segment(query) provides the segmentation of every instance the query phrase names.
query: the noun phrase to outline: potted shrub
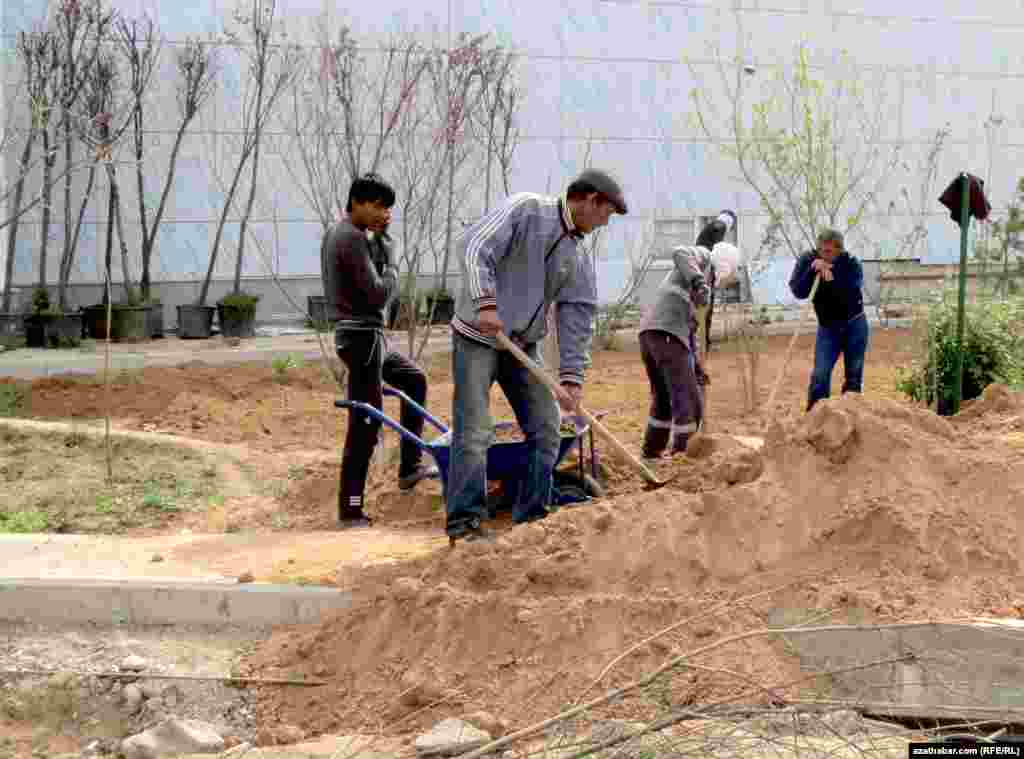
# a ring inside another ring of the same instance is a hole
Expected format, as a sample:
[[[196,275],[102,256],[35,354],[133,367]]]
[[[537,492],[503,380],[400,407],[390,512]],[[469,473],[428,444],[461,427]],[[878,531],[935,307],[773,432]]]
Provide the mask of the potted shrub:
[[[239,291],[224,296],[217,304],[217,311],[221,334],[225,337],[250,337],[254,336],[256,306],[260,297]]]
[[[150,308],[135,298],[129,297],[124,301],[112,304],[111,315],[111,325],[112,339],[118,342],[138,342],[146,340],[148,335],[148,319]]]
[[[65,313],[57,306],[51,304],[47,288],[37,288],[33,294],[31,310],[25,320],[26,334],[26,343],[28,347],[58,348],[74,347],[80,344],[82,331],[82,313]]]
[[[433,308],[433,324],[444,324],[449,323],[454,316],[455,312],[455,299],[445,288],[438,288],[426,294],[423,300],[424,318],[428,318]]]

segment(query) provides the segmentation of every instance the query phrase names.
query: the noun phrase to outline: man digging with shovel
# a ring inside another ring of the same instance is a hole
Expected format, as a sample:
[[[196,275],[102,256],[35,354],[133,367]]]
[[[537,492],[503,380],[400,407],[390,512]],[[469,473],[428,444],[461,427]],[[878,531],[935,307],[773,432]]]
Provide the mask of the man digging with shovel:
[[[552,490],[553,470],[559,446],[560,407],[570,413],[577,410],[582,393],[586,352],[591,342],[597,298],[595,263],[578,252],[578,240],[607,224],[612,213],[628,213],[620,185],[603,171],[587,170],[571,183],[561,198],[528,193],[518,193],[470,227],[457,245],[462,275],[452,326],[454,395],[450,469],[447,490],[447,533],[450,539],[490,540],[494,537],[480,524],[486,517],[487,454],[494,431],[489,409],[491,386],[498,381],[530,446],[524,481],[517,484],[512,519],[519,524],[547,517]],[[500,349],[498,336],[503,332],[536,363],[542,363],[540,345],[547,332],[547,309],[556,302],[560,366],[557,398],[514,354]]]
[[[642,356],[651,386],[652,400],[643,443],[643,456],[647,459],[659,459],[670,444],[672,455],[686,452],[690,437],[697,432],[704,415],[704,400],[701,388],[710,382],[700,360],[697,336],[698,324],[704,314],[698,311],[709,304],[712,263],[712,248],[723,239],[734,218],[733,212],[724,212],[702,230],[695,245],[678,247],[672,251],[674,267],[657,289],[654,302],[641,320],[639,338]]]

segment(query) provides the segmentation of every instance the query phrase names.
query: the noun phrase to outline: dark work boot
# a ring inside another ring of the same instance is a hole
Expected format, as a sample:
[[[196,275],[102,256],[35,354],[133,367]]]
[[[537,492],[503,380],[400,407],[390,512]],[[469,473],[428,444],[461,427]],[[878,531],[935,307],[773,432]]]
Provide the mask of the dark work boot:
[[[647,459],[656,459],[661,457],[669,442],[671,432],[671,428],[653,426],[649,420],[645,433],[643,443],[642,456]]]
[[[372,524],[372,520],[363,512],[363,506],[362,497],[354,496],[346,499],[343,494],[339,496],[339,529],[350,529],[355,528],[368,527]]]
[[[449,545],[453,547],[458,540],[464,540],[468,542],[476,542],[493,543],[496,539],[495,533],[491,530],[482,526],[479,519],[474,518],[455,525],[450,525],[446,527],[446,533],[449,538]]]
[[[418,483],[424,479],[435,479],[439,477],[439,471],[437,466],[431,465],[419,464],[415,470],[408,474],[399,476],[399,480],[398,485],[400,490],[409,490],[415,487]]]
[[[676,434],[673,441],[672,452],[673,455],[682,454],[686,452],[691,433],[683,433],[681,432]]]

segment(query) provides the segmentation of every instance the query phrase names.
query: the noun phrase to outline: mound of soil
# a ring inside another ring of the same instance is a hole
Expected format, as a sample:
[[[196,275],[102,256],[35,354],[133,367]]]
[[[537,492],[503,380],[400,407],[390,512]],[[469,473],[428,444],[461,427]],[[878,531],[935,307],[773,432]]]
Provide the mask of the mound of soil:
[[[504,716],[514,727],[553,714],[579,696],[617,653],[663,628],[727,598],[788,584],[789,588],[759,602],[733,606],[726,614],[698,619],[624,659],[591,693],[590,697],[654,669],[673,652],[689,650],[715,637],[765,626],[771,611],[801,609],[857,620],[927,618],[1018,606],[1021,547],[1024,543],[1024,450],[996,444],[976,445],[969,428],[895,402],[852,395],[819,403],[810,415],[772,428],[760,453],[725,437],[714,437],[701,458],[677,457],[668,466],[683,475],[684,486],[618,497],[559,512],[544,521],[507,530],[494,545],[466,544],[361,577],[353,610],[305,631],[280,633],[249,658],[247,668],[267,676],[301,673],[330,682],[314,692],[278,688],[261,696],[262,713],[314,732],[375,729],[401,719],[400,731],[416,729],[457,711],[483,709]],[[772,639],[755,637],[694,660],[704,666],[730,668],[732,676],[701,670],[681,671],[661,695],[647,691],[614,707],[617,716],[649,717],[663,707],[743,695],[746,702],[768,698],[742,677],[773,687],[797,677],[798,666]],[[446,702],[434,710],[422,708],[441,695]]]

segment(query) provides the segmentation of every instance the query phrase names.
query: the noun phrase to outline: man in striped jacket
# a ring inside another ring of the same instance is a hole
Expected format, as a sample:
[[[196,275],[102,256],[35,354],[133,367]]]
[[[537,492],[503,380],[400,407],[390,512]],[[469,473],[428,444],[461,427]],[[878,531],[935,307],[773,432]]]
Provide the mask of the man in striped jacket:
[[[620,186],[604,172],[587,170],[571,183],[562,197],[518,193],[470,227],[455,251],[463,273],[452,326],[454,391],[450,471],[447,486],[447,533],[451,539],[492,539],[481,523],[486,517],[487,453],[494,433],[490,410],[490,390],[495,381],[502,387],[530,448],[514,501],[513,521],[523,523],[546,517],[552,489],[552,474],[559,446],[560,406],[569,413],[578,408],[597,304],[595,262],[578,252],[577,243],[587,234],[607,224],[612,213],[628,213]],[[560,357],[560,393],[557,399],[510,354],[496,349],[494,335],[503,331],[537,362],[542,363],[540,345],[547,332],[547,310],[555,303]]]

